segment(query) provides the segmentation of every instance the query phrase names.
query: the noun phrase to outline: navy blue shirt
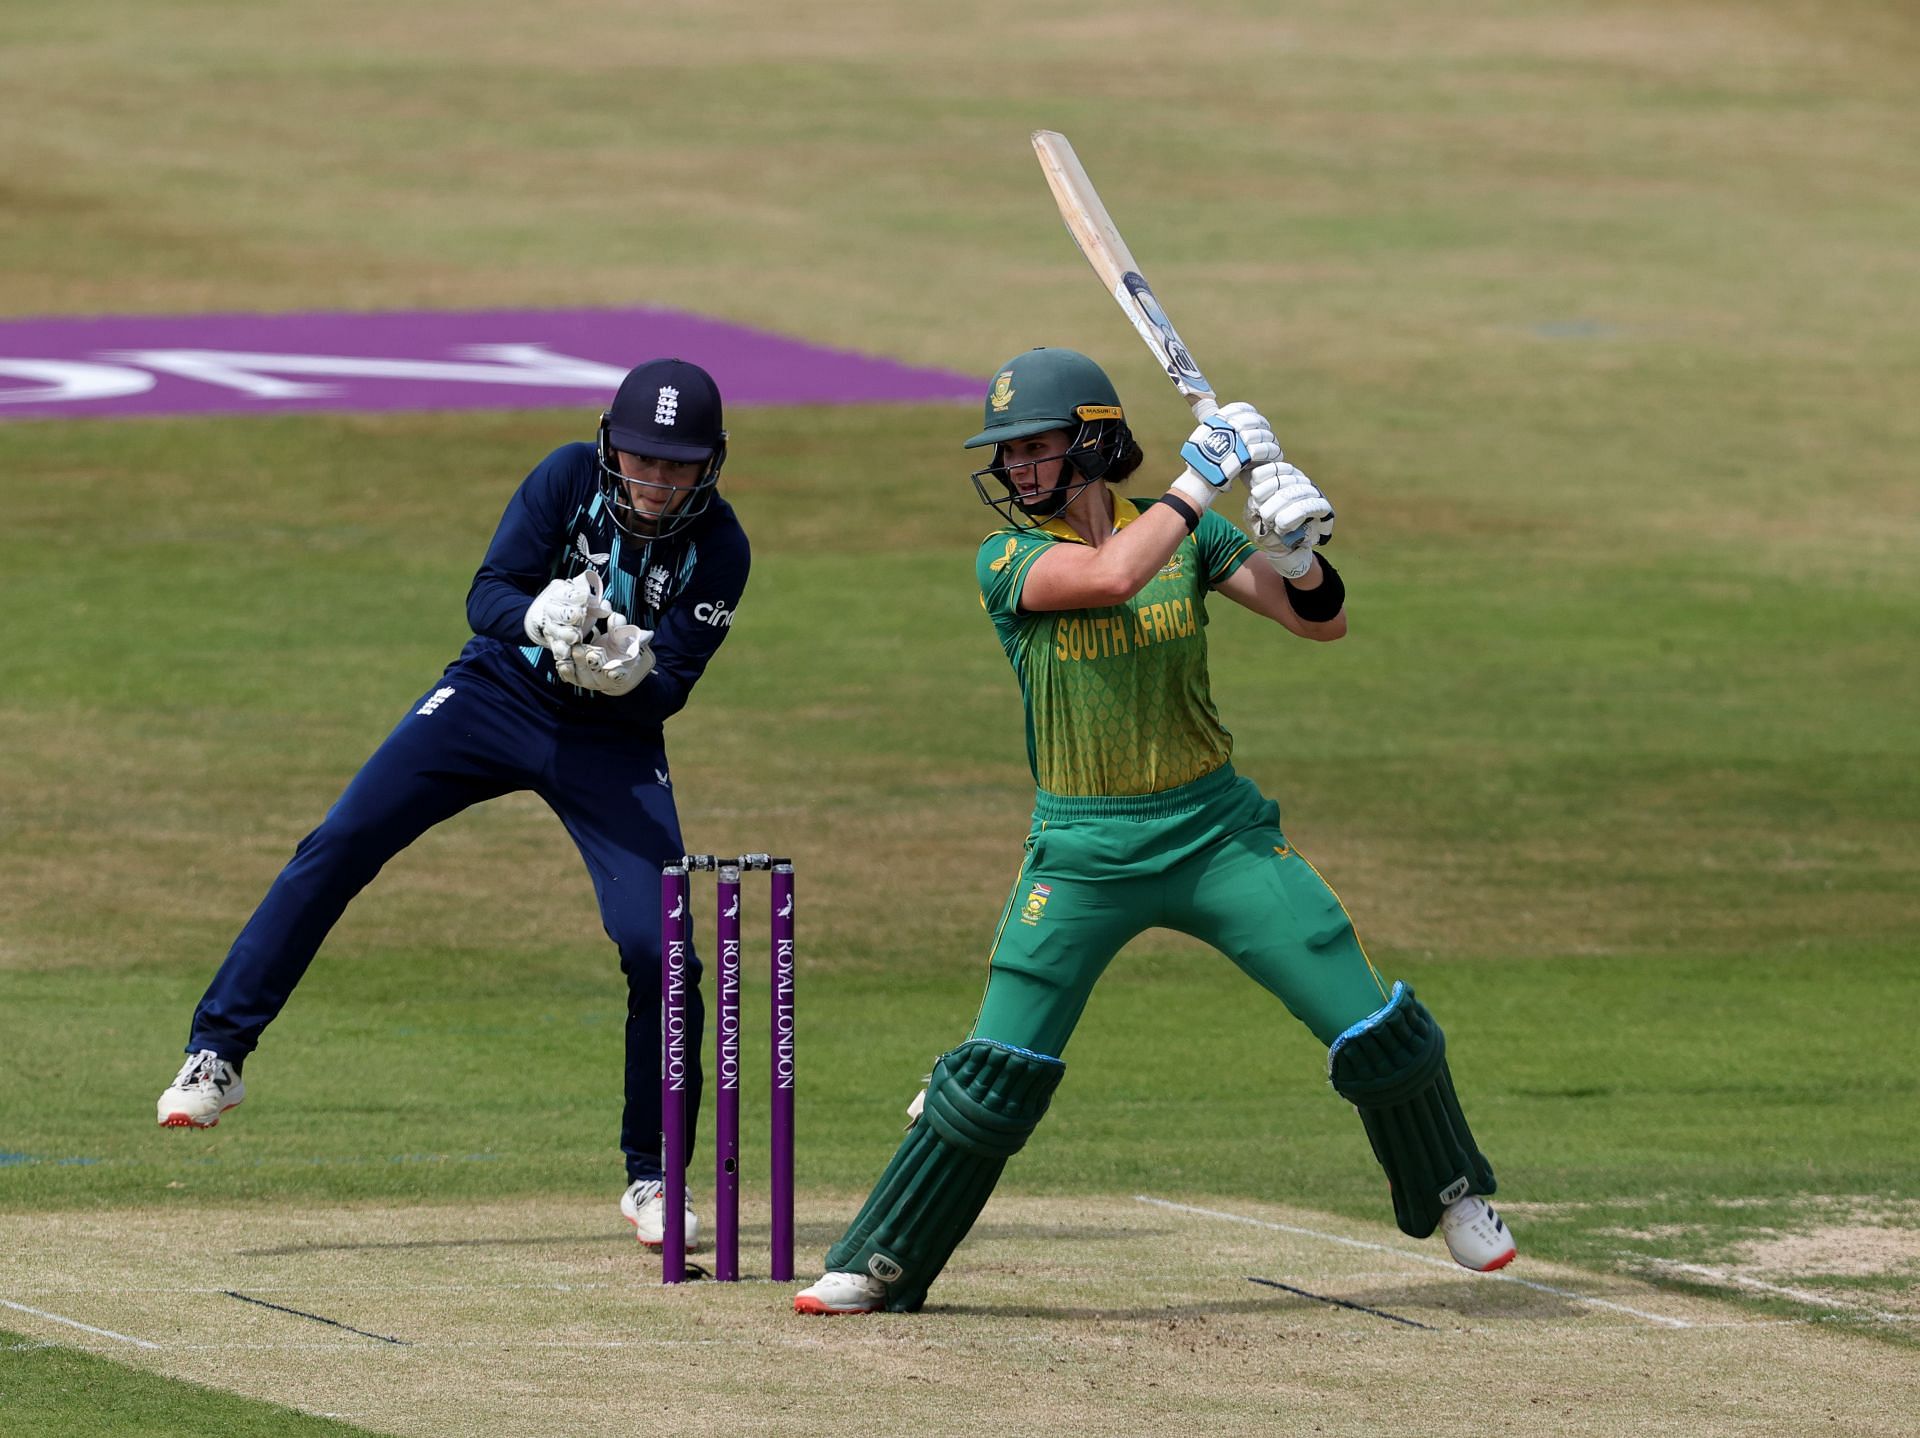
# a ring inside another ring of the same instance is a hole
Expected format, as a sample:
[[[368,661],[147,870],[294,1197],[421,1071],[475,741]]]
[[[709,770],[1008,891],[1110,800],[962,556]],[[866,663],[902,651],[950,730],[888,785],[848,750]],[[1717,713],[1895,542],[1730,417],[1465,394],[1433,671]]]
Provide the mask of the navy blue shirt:
[[[475,634],[461,657],[512,655],[518,662],[490,667],[517,671],[561,709],[655,733],[664,720],[681,709],[706,666],[727,635],[747,581],[750,561],[748,541],[730,506],[715,493],[701,517],[674,535],[650,541],[629,537],[615,525],[601,490],[597,446],[583,441],[559,447],[531,472],[510,500],[469,593],[466,612]],[[654,669],[629,695],[611,696],[564,683],[555,672],[550,652],[527,641],[523,618],[534,597],[554,578],[571,578],[592,567],[605,581],[606,602],[641,628],[653,630]]]

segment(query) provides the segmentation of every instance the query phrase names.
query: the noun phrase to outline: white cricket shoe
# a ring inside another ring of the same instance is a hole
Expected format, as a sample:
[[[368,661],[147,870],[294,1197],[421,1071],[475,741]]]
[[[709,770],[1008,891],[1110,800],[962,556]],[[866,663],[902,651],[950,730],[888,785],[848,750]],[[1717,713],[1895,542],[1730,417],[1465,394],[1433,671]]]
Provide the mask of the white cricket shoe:
[[[241,1103],[245,1092],[238,1069],[211,1050],[201,1050],[191,1055],[156,1103],[159,1126],[213,1128],[225,1112]]]
[[[795,1296],[793,1307],[796,1313],[830,1315],[871,1313],[883,1309],[887,1299],[887,1285],[869,1275],[852,1272],[828,1272],[818,1281]]]
[[[1490,1272],[1504,1267],[1516,1257],[1517,1251],[1513,1238],[1502,1219],[1484,1198],[1470,1194],[1449,1205],[1442,1216],[1441,1229],[1453,1259],[1466,1268],[1480,1272]]]
[[[635,1227],[637,1241],[648,1248],[658,1249],[662,1247],[664,1239],[664,1184],[661,1179],[634,1181],[621,1197],[620,1210],[623,1217]],[[700,1226],[699,1219],[689,1205],[685,1210],[685,1245],[688,1250],[695,1248]]]

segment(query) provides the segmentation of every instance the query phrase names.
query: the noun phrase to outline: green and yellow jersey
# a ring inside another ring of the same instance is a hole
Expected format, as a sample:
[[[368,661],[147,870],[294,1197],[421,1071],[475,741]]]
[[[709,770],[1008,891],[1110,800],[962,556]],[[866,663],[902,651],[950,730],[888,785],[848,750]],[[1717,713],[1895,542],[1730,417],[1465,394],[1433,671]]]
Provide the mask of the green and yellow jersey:
[[[1118,796],[1154,793],[1192,782],[1229,761],[1232,735],[1221,725],[1210,692],[1205,634],[1207,593],[1235,572],[1255,550],[1253,544],[1226,519],[1208,512],[1149,583],[1125,604],[1094,609],[1028,613],[1017,606],[1025,575],[1037,558],[1055,543],[1085,543],[1062,519],[1032,529],[996,531],[984,540],[975,562],[982,600],[1020,683],[1025,709],[1029,762],[1040,790],[1068,796]],[[1115,530],[1135,520],[1151,501],[1115,497]]]

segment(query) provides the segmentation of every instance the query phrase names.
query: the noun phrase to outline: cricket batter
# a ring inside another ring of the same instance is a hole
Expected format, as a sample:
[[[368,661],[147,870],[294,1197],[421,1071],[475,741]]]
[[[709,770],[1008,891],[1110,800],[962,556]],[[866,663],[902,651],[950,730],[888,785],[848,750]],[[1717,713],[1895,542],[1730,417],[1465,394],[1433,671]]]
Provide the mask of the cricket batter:
[[[510,500],[466,599],[473,639],[362,767],[318,828],[306,836],[234,943],[193,1016],[186,1063],[157,1102],[162,1126],[208,1128],[244,1097],[241,1069],[352,898],[397,854],[430,828],[478,802],[525,789],[553,808],[586,863],[605,931],[617,948],[628,987],[623,1147],[629,1184],[620,1206],[643,1244],[661,1243],[659,911],[660,869],[684,852],[662,735],[730,631],[749,573],[749,546],[741,525],[716,488],[727,450],[720,393],[705,369],[681,359],[660,359],[635,367],[623,380],[593,442],[564,444],[533,470]],[[702,1006],[697,959],[690,964],[691,1111],[698,1113]]]
[[[986,994],[969,1038],[937,1061],[906,1137],[846,1234],[827,1252],[825,1276],[794,1299],[801,1314],[914,1311],[984,1206],[1006,1163],[1036,1128],[1065,1072],[1062,1055],[1096,981],[1125,943],[1152,926],[1186,931],[1219,949],[1328,1045],[1331,1086],[1354,1105],[1390,1184],[1398,1226],[1416,1238],[1441,1230],[1454,1259],[1472,1270],[1496,1270],[1516,1256],[1510,1232],[1485,1199],[1496,1184],[1455,1099],[1440,1028],[1405,984],[1386,985],[1364,954],[1341,902],[1280,831],[1278,806],[1230,767],[1231,740],[1209,696],[1206,596],[1215,591],[1305,640],[1334,641],[1346,634],[1343,582],[1315,548],[1332,534],[1333,510],[1319,489],[1283,457],[1266,419],[1249,405],[1229,405],[1195,429],[1180,451],[1187,466],[1158,500],[1126,500],[1113,491],[1143,463],[1111,381],[1091,359],[1067,349],[1038,348],[1015,357],[993,377],[982,429],[965,446],[994,446],[992,464],[973,475],[976,490],[1009,524],[983,541],[976,566],[982,601],[1018,678],[1026,711],[1027,754],[1039,790],[1022,868],[995,933]],[[1209,509],[1237,475],[1246,478],[1251,539]]]

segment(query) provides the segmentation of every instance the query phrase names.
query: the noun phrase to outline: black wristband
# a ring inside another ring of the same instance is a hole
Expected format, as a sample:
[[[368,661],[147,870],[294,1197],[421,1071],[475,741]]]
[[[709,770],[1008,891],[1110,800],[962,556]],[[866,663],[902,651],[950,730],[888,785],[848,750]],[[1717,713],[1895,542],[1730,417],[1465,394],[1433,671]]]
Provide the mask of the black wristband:
[[[1291,580],[1285,580],[1286,591],[1291,605],[1297,617],[1308,623],[1317,623],[1331,620],[1340,613],[1344,605],[1345,589],[1339,574],[1324,557],[1320,555],[1319,560],[1323,573],[1322,583],[1308,591],[1297,588]]]
[[[1168,507],[1181,516],[1189,535],[1195,532],[1200,521],[1200,513],[1182,497],[1176,494],[1168,493],[1160,498],[1157,503]]]

